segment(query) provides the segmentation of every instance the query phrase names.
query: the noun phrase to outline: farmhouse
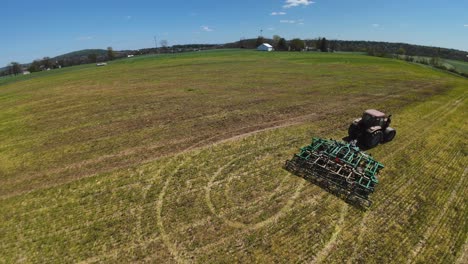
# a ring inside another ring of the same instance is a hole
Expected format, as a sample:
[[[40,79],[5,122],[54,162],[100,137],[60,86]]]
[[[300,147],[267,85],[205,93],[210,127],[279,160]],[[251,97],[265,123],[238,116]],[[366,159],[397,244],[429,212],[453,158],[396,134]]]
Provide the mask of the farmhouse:
[[[269,44],[268,43],[264,43],[259,46],[257,48],[258,51],[273,51],[273,47]]]

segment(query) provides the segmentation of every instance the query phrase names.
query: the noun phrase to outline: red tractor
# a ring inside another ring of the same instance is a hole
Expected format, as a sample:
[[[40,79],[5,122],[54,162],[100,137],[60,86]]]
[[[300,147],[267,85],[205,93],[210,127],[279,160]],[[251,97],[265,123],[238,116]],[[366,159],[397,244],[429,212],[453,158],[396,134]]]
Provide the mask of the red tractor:
[[[376,146],[380,143],[392,141],[396,134],[396,130],[390,127],[391,119],[391,115],[387,116],[386,114],[374,109],[369,109],[364,112],[362,118],[355,119],[348,129],[349,140],[356,140],[363,145],[368,148],[372,148]]]

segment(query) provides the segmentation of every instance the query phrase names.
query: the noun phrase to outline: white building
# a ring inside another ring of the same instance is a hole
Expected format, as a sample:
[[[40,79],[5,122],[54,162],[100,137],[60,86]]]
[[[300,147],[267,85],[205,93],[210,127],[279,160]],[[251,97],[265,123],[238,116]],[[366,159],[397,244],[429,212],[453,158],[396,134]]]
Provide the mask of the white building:
[[[273,47],[269,44],[268,43],[264,43],[259,46],[257,48],[258,51],[273,51]]]

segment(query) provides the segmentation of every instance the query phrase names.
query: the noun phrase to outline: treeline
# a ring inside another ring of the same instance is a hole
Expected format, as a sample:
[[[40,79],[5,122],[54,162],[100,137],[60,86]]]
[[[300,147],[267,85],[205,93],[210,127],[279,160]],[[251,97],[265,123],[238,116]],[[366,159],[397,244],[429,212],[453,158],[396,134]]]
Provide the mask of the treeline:
[[[193,44],[168,46],[167,40],[162,40],[159,47],[135,50],[115,51],[110,46],[105,50],[84,50],[66,54],[52,58],[46,57],[42,59],[36,60],[29,64],[20,64],[16,62],[12,62],[5,68],[0,70],[0,76],[9,75],[16,75],[25,72],[34,72],[90,63],[97,63],[126,57],[129,55],[139,55],[172,53],[189,52],[212,49],[233,48],[250,49],[254,49],[263,43],[269,43],[278,51],[310,51],[333,52],[337,51],[358,52],[366,53],[372,56],[391,57],[396,54],[407,56],[404,58],[410,58],[418,56],[424,57],[449,59],[463,61],[468,61],[468,52],[458,50],[401,43],[378,42],[372,41],[357,41],[327,40],[326,38],[306,39],[303,40],[298,38],[287,40],[277,35],[270,39],[262,37],[247,39],[243,38],[235,42],[223,44]]]
[[[215,44],[185,44],[187,45],[182,45],[164,46],[156,48],[148,48],[131,51],[126,51],[136,55],[159,54],[190,52],[197,51],[223,48],[223,45]]]
[[[468,52],[453,49],[449,49],[437,47],[433,47],[400,43],[379,42],[363,41],[336,41],[336,45],[338,50],[348,51],[367,52],[371,52],[383,54],[398,54],[399,49],[404,49],[407,55],[411,56],[434,57],[439,57],[447,59],[458,60],[463,61],[467,61]]]
[[[112,47],[108,47],[107,50],[100,49],[88,50],[83,50],[69,53],[52,58],[48,57],[35,60],[31,63],[27,64],[20,64],[16,62],[12,62],[4,68],[0,70],[0,76],[13,75],[43,71],[72,66],[91,63],[97,63],[104,62],[116,59],[125,58],[129,55],[136,55],[159,54],[171,53],[190,52],[203,50],[223,48],[223,45],[215,44],[195,44],[181,45],[167,46],[167,41],[163,40],[161,46],[157,48],[148,48],[136,50],[113,51]]]
[[[304,39],[304,50],[337,51],[356,52],[371,53],[375,55],[385,55],[398,54],[398,51],[402,48],[406,51],[406,55],[413,56],[434,57],[438,56],[442,58],[464,61],[468,61],[468,52],[452,49],[425,46],[402,43],[379,42],[371,41],[355,41],[333,40],[328,40],[325,38],[318,38],[316,39]],[[241,40],[223,45],[225,48],[239,48],[252,49],[256,48],[261,40],[272,45],[277,50],[289,50],[289,46],[295,42],[298,43],[297,39],[287,41],[283,39],[285,42],[281,43],[285,46],[278,47],[278,40],[283,38],[274,35],[273,39],[264,38],[260,37],[255,39],[241,39]],[[293,44],[292,49],[296,48]]]
[[[107,50],[83,50],[69,53],[52,58],[48,57],[43,57],[45,58],[35,60],[31,63],[27,64],[20,64],[16,62],[12,62],[0,71],[0,76],[13,75],[43,71],[84,64],[102,62],[112,60],[128,56],[123,52],[117,52],[113,51],[112,47],[108,47]]]

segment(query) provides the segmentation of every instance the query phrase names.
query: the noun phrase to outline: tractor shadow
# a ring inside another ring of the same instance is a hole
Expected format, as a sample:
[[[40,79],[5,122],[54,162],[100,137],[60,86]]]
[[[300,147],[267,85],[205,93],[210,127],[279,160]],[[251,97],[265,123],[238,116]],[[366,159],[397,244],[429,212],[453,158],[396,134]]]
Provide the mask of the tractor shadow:
[[[362,140],[357,139],[357,141],[356,146],[359,147],[360,150],[365,151],[372,149],[373,148],[367,147],[367,146],[363,144]],[[350,143],[353,139],[348,136],[346,136],[341,139],[344,141]]]
[[[363,140],[356,139],[357,141],[356,146],[359,147],[360,150],[365,151],[373,149],[381,145],[388,143],[387,141],[384,141],[380,143],[376,146],[374,147],[370,147],[366,146],[363,142]],[[353,139],[348,136],[346,136],[342,138],[342,142],[343,141],[350,143]]]

